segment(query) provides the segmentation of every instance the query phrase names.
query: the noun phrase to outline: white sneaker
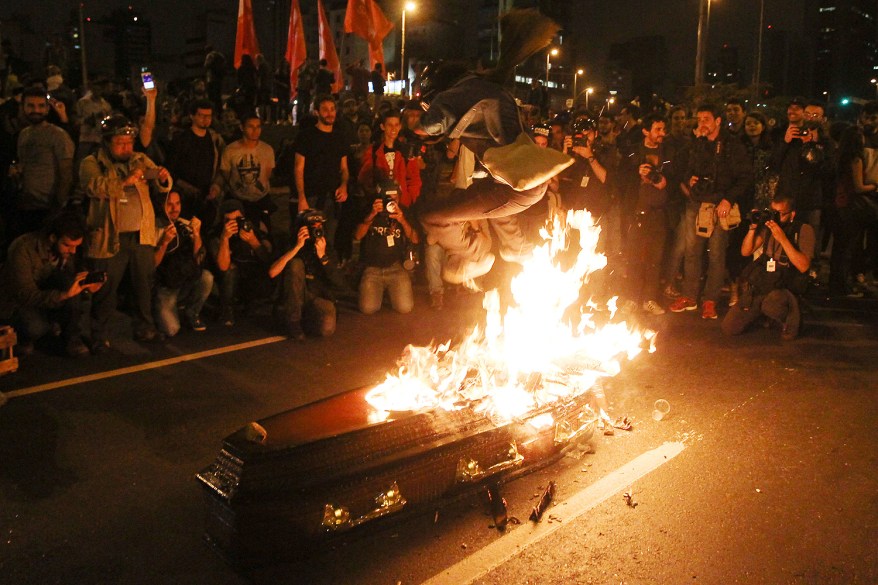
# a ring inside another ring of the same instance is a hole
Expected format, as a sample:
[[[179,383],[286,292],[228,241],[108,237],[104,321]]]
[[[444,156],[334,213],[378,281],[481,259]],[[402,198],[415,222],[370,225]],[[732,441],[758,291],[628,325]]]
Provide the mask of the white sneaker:
[[[665,311],[657,302],[653,300],[645,301],[642,306],[643,310],[650,314],[655,316],[664,315]]]

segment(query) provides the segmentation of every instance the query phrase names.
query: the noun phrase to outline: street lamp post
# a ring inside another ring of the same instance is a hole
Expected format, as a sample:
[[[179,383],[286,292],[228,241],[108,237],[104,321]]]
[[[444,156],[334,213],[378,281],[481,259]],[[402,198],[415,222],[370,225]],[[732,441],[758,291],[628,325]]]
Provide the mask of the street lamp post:
[[[578,69],[574,74],[573,92],[573,96],[574,102],[575,102],[577,95],[577,82],[578,76],[583,74],[584,70],[582,69]]]
[[[592,87],[588,87],[585,91],[586,99],[585,103],[586,109],[587,112],[589,108],[589,98],[590,94],[592,94],[594,90]]]
[[[404,81],[403,91],[408,93],[408,79],[405,62],[405,51],[406,29],[406,13],[415,10],[416,6],[413,2],[407,2],[404,6],[402,13],[401,32],[401,47],[400,70],[400,79]]]
[[[711,0],[699,0],[699,18],[698,25],[695,70],[695,85],[703,84],[705,79],[706,59],[706,52],[707,48]]]
[[[870,81],[871,84],[875,86],[876,94],[876,99],[878,99],[878,79],[874,78],[873,77]]]
[[[548,90],[549,80],[550,60],[550,56],[558,56],[558,48],[554,48],[550,50],[552,51],[548,51],[546,55],[546,80],[545,78],[547,92]]]

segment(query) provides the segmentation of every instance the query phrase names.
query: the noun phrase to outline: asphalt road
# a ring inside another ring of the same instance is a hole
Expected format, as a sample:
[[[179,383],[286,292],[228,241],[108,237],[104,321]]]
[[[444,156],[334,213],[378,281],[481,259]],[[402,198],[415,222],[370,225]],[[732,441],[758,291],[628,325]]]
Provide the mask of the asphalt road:
[[[595,438],[594,453],[562,461],[504,486],[510,514],[523,522],[502,534],[491,527],[484,499],[478,496],[447,504],[402,524],[393,524],[295,563],[280,563],[236,572],[203,540],[204,506],[195,475],[218,455],[222,438],[250,421],[381,379],[407,345],[457,337],[481,316],[480,296],[457,296],[441,314],[429,310],[422,290],[415,311],[406,317],[386,311],[370,318],[345,310],[334,338],[299,344],[277,338],[269,317],[258,315],[231,331],[213,324],[205,334],[186,333],[162,346],[120,342],[109,356],[79,362],[37,354],[23,363],[18,373],[0,378],[0,389],[12,397],[0,412],[0,581],[10,584],[89,583],[238,583],[417,584],[439,575],[433,582],[501,584],[619,583],[878,584],[878,381],[876,300],[813,305],[806,318],[803,339],[783,344],[776,331],[760,329],[738,339],[722,338],[717,322],[702,321],[695,313],[658,317],[651,324],[659,330],[658,352],[638,357],[609,383],[610,415],[634,418],[633,430]],[[131,373],[30,393],[43,384],[259,340],[261,345]],[[538,526],[526,521],[532,506],[549,481],[558,483],[556,504]],[[669,400],[671,413],[659,423],[650,417],[655,399]],[[630,467],[645,454],[656,453],[659,461],[638,475]],[[633,493],[633,507],[623,500],[624,491]]]

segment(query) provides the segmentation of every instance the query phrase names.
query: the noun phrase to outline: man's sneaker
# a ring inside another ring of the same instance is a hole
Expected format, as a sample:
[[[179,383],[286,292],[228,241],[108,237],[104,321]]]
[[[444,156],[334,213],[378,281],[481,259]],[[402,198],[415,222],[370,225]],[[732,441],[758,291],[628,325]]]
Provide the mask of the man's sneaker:
[[[231,327],[235,325],[234,311],[232,307],[223,307],[221,311],[220,320],[225,327]]]
[[[301,326],[301,321],[290,321],[287,326],[288,338],[295,341],[301,341],[305,340],[305,334]]]
[[[801,322],[801,312],[799,307],[798,300],[794,295],[788,295],[790,298],[790,305],[788,309],[788,313],[783,325],[781,336],[784,341],[792,341],[798,336]]]
[[[444,295],[442,291],[438,291],[430,293],[431,309],[438,310],[442,310],[444,305]]]
[[[702,318],[705,319],[714,319],[714,320],[718,318],[716,311],[716,305],[715,301],[706,300],[702,304]]]
[[[189,326],[193,331],[202,332],[206,330],[206,326],[199,316],[187,312],[186,318]]]
[[[730,307],[736,306],[740,299],[739,290],[739,286],[738,282],[733,282],[730,286],[730,295],[728,305]]]
[[[110,348],[110,344],[109,340],[105,339],[95,339],[91,341],[89,348],[93,355],[100,355],[104,354],[108,352]]]
[[[663,292],[665,296],[671,299],[675,299],[680,298],[681,294],[672,284],[668,284],[665,288]]]
[[[697,309],[697,304],[694,300],[682,295],[681,294],[669,307],[670,312],[678,313],[686,311],[692,311]]]
[[[644,302],[642,306],[644,311],[652,315],[657,316],[665,314],[665,310],[659,305],[659,303],[653,300],[649,300]]]
[[[75,358],[81,358],[90,355],[90,350],[79,338],[68,341],[65,347],[65,352],[67,356]]]
[[[471,261],[456,255],[450,256],[447,260],[442,272],[442,276],[445,281],[454,284],[462,284],[486,274],[491,270],[495,260],[495,256],[491,253],[487,253],[484,257],[476,261]]]

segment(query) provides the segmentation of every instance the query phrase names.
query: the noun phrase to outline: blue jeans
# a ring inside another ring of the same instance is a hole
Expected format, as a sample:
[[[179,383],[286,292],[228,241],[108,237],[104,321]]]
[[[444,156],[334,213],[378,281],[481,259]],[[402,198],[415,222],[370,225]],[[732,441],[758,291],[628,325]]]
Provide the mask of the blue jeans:
[[[155,290],[154,303],[154,316],[157,329],[162,333],[168,336],[175,336],[180,331],[180,323],[178,305],[183,305],[190,320],[194,320],[199,317],[201,310],[213,287],[213,274],[203,268],[199,278],[185,283],[179,288],[168,288],[157,286]]]
[[[705,246],[709,246],[708,259],[708,273],[702,296],[704,301],[714,301],[718,299],[725,275],[725,268],[726,252],[728,245],[728,232],[720,227],[718,221],[710,237],[706,238],[697,235],[695,225],[700,203],[689,201],[684,214],[685,241],[686,245],[685,251],[683,295],[693,300],[697,300],[703,270],[702,263]]]
[[[413,308],[413,289],[410,275],[398,262],[387,268],[371,267],[366,267],[361,280],[359,292],[359,308],[363,314],[373,314],[381,309],[385,288],[389,293],[392,308],[400,313],[409,313]]]
[[[438,244],[424,243],[424,261],[425,275],[430,293],[442,293],[444,289],[444,284],[441,275],[443,266],[445,259],[445,250]]]

